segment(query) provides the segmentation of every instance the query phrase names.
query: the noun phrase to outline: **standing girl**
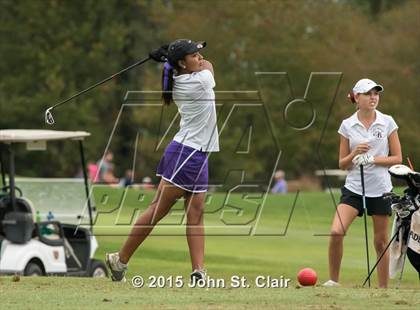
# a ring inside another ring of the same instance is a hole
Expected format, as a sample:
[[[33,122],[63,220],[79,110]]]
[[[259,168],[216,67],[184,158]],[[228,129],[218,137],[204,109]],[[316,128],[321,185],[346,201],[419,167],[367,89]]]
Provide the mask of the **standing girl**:
[[[349,171],[335,215],[331,228],[331,235],[329,245],[329,268],[330,280],[324,283],[324,286],[339,286],[339,274],[343,251],[343,239],[349,227],[355,218],[363,215],[363,208],[361,178],[359,167],[364,164],[364,173],[367,215],[372,217],[374,233],[374,246],[378,257],[382,254],[388,242],[388,222],[391,211],[390,203],[382,198],[383,193],[391,191],[392,187],[391,179],[386,167],[401,163],[402,159],[401,148],[397,131],[398,127],[392,117],[384,114],[376,109],[379,103],[379,93],[383,91],[383,87],[368,79],[362,79],[357,82],[349,96],[353,103],[357,104],[358,110],[351,116],[343,121],[338,131],[340,135],[339,162],[340,169]],[[382,288],[387,287],[389,276],[389,255],[387,252],[378,265],[378,285]]]
[[[136,250],[148,236],[154,227],[168,212],[178,199],[185,198],[185,206],[187,218],[186,232],[192,266],[191,281],[202,279],[206,276],[204,268],[204,228],[203,215],[206,193],[208,186],[208,152],[219,152],[218,132],[217,128],[214,89],[215,84],[213,67],[211,63],[203,58],[199,51],[207,44],[203,42],[194,42],[190,40],[182,39],[171,43],[168,48],[168,61],[164,66],[162,77],[163,101],[168,105],[174,100],[181,117],[180,124],[180,129],[173,139],[166,148],[157,169],[157,175],[161,177],[155,197],[146,211],[138,218],[129,235],[119,252],[106,254],[106,262],[111,272],[112,281],[125,281],[125,274],[128,262]]]

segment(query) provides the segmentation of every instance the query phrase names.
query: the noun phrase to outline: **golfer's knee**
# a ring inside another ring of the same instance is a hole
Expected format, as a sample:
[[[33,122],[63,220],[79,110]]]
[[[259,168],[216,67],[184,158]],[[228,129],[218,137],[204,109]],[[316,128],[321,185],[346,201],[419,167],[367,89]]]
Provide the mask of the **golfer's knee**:
[[[375,237],[374,242],[375,249],[378,253],[382,253],[385,249],[387,244],[387,237],[385,236],[378,236],[380,237]]]
[[[198,223],[202,218],[204,211],[204,204],[193,204],[188,207],[187,216],[188,223],[189,222],[196,222]]]
[[[341,242],[344,238],[346,232],[345,231],[343,228],[340,228],[332,227],[330,231],[330,237],[332,241]]]

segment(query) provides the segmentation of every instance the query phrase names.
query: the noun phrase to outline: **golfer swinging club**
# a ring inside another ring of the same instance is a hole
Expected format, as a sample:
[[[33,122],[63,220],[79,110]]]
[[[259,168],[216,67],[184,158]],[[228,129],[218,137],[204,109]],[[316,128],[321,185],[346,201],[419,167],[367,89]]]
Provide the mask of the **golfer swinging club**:
[[[218,133],[217,129],[214,88],[215,84],[213,67],[211,63],[203,58],[199,51],[207,44],[203,42],[194,42],[190,40],[183,39],[172,42],[168,48],[168,61],[164,65],[162,76],[162,96],[165,104],[169,105],[173,100],[177,106],[180,116],[180,129],[173,139],[166,148],[157,169],[157,175],[161,177],[155,197],[150,205],[137,220],[125,242],[119,252],[106,255],[106,262],[111,272],[112,281],[125,281],[125,274],[130,258],[150,233],[154,227],[168,212],[178,199],[184,197],[187,220],[186,232],[192,266],[191,280],[196,281],[205,278],[206,274],[204,267],[204,230],[203,215],[206,193],[208,186],[208,152],[219,152]]]
[[[383,87],[369,79],[361,79],[355,85],[349,95],[350,100],[357,105],[357,111],[351,116],[343,121],[338,131],[340,135],[339,162],[340,169],[349,170],[342,192],[341,198],[335,214],[331,228],[331,235],[329,245],[329,272],[330,278],[323,286],[339,286],[339,274],[343,251],[343,243],[344,235],[355,218],[364,214],[363,204],[361,172],[360,166],[363,164],[366,208],[368,215],[372,217],[374,233],[374,246],[378,257],[382,254],[388,242],[388,219],[392,214],[390,202],[382,198],[383,193],[391,191],[392,187],[391,178],[386,168],[396,164],[400,164],[402,160],[401,147],[397,131],[398,127],[393,118],[376,110],[379,102],[379,93],[383,91]],[[389,253],[386,253],[378,266],[378,287],[387,288],[389,275]]]

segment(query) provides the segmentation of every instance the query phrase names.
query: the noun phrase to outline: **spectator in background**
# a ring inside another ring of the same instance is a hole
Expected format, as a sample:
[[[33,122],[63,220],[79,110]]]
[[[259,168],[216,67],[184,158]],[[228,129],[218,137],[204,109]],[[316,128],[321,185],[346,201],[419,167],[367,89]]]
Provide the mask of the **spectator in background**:
[[[114,184],[119,182],[119,180],[114,176],[114,172],[113,155],[112,151],[108,150],[105,154],[103,158],[97,162],[98,170],[99,168],[98,181],[99,183]]]
[[[142,185],[141,185],[143,189],[148,190],[153,190],[154,188],[154,184],[152,183],[152,179],[148,176],[147,176],[142,179]]]
[[[278,170],[277,172],[276,170],[274,177],[275,183],[271,190],[271,193],[287,193],[287,183],[285,179],[285,175],[284,171],[280,170]]]
[[[89,162],[87,166],[88,173],[88,177],[91,182],[94,183],[98,182],[98,174],[97,176],[98,170],[98,165],[96,163],[90,162]]]
[[[98,182],[97,181],[97,175],[98,167],[96,163],[89,161],[87,165],[87,174],[88,180],[92,183]],[[84,178],[83,167],[80,167],[80,168],[77,173],[76,172],[75,178]]]
[[[134,185],[134,174],[133,170],[129,169],[128,168],[125,172],[124,177],[120,179],[120,186],[125,187]]]

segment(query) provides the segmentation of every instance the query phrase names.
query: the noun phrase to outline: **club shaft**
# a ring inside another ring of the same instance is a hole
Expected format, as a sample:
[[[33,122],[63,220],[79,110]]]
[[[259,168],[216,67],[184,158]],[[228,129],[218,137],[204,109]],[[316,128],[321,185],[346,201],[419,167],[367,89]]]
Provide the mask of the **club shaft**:
[[[56,104],[49,109],[53,109],[87,92],[103,84],[117,76],[120,75],[125,72],[131,70],[131,69],[144,63],[151,59],[152,58],[148,57],[135,63],[126,68],[125,68],[114,74],[100,81],[81,91],[62,101]]]
[[[361,180],[362,190],[363,213],[364,217],[364,225],[365,235],[366,255],[367,263],[368,283],[369,287],[371,286],[370,279],[370,271],[369,252],[368,236],[367,225],[367,216],[366,197],[365,193],[364,174],[364,169],[363,165],[360,165]]]
[[[399,288],[400,287],[403,275],[405,264],[406,259],[407,255],[407,250],[404,254],[403,262],[400,275],[398,280],[396,288]]]
[[[375,264],[370,271],[362,286],[365,286],[366,282],[369,281],[372,274],[383,257],[388,249],[391,245],[393,241],[398,235],[401,228],[402,227],[398,227],[398,228],[386,247],[385,248],[385,249],[377,260]]]

